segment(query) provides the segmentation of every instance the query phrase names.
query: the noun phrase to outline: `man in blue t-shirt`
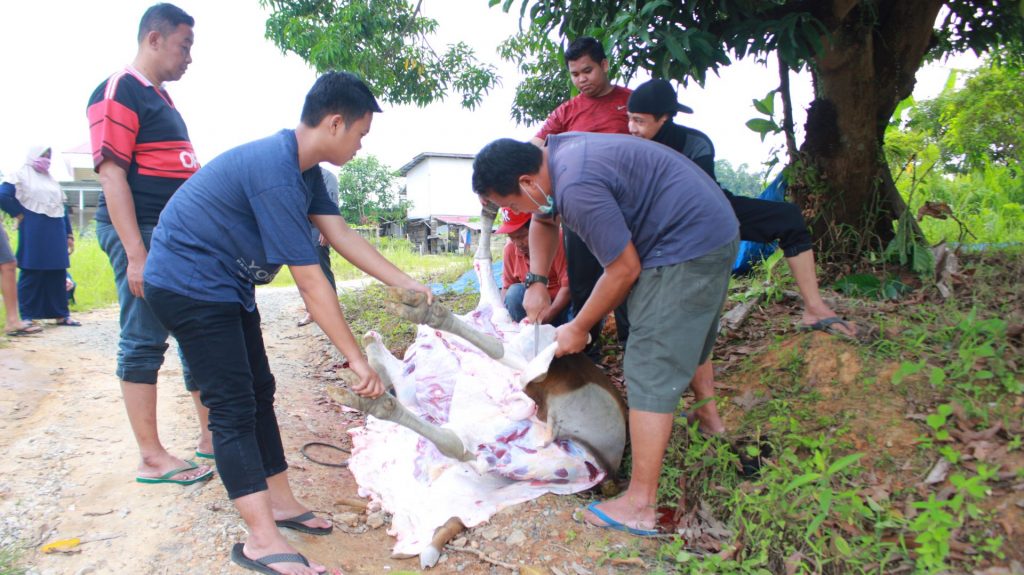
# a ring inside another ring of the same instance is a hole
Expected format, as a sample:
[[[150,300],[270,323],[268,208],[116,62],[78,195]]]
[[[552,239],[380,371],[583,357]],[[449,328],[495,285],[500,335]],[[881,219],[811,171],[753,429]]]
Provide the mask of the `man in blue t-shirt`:
[[[159,319],[178,340],[209,412],[217,467],[226,489],[248,527],[248,541],[234,545],[231,559],[244,567],[263,572],[268,564],[294,563],[300,573],[322,572],[324,568],[298,555],[276,527],[285,527],[316,535],[331,533],[332,525],[296,500],[289,486],[280,434],[273,407],[275,385],[264,348],[254,286],[271,282],[283,264],[288,266],[311,317],[346,358],[359,380],[351,390],[366,397],[378,397],[384,390],[380,377],[368,364],[344,318],[336,294],[323,273],[309,228],[310,219],[336,251],[368,274],[389,285],[430,293],[429,289],[399,270],[345,223],[327,194],[319,162],[343,165],[361,148],[361,140],[370,129],[373,113],[381,111],[371,91],[355,75],[335,71],[321,76],[307,95],[299,126],[225,152],[200,170],[181,187],[167,205],[156,228],[144,276],[144,296]]]
[[[642,535],[656,534],[655,504],[661,464],[671,432],[675,410],[696,369],[710,355],[738,244],[738,225],[732,210],[715,181],[690,160],[662,145],[630,136],[578,132],[549,136],[545,148],[509,139],[498,140],[484,147],[474,159],[473,189],[482,198],[514,211],[535,213],[529,239],[531,258],[524,306],[529,317],[536,317],[550,305],[549,293],[543,287],[559,240],[556,218],[579,235],[604,269],[586,303],[572,321],[557,328],[558,356],[584,350],[589,330],[627,297],[632,329],[623,367],[628,393],[630,434],[633,456],[630,485],[620,498],[587,506],[586,520],[594,525]]]

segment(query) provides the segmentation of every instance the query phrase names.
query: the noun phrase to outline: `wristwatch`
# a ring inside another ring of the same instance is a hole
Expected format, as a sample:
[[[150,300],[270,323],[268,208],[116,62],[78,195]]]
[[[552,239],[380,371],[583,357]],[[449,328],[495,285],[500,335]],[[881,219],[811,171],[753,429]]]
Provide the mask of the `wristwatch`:
[[[529,288],[532,284],[537,283],[541,283],[547,287],[549,280],[546,276],[535,274],[531,272],[528,272],[525,277],[524,282],[524,287]]]

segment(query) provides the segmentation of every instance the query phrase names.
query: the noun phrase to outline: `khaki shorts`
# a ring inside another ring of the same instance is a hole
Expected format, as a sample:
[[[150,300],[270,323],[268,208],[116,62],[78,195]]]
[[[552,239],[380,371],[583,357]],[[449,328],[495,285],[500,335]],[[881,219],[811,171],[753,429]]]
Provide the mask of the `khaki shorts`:
[[[624,367],[630,409],[660,413],[674,413],[683,392],[688,388],[697,367],[709,358],[716,337],[721,310],[727,294],[731,268],[737,252],[738,238],[701,257],[675,265],[643,270],[628,299],[628,305],[631,331],[627,344]]]

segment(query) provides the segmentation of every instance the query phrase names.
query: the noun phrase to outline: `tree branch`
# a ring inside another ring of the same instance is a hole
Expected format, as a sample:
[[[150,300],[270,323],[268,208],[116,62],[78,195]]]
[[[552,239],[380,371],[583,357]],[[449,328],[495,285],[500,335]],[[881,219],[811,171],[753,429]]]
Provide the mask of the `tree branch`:
[[[797,153],[794,130],[792,106],[789,81],[789,67],[781,58],[777,58],[778,62],[780,82],[779,91],[782,99],[783,107],[783,123],[782,127],[786,140],[787,152],[791,162],[795,161]]]

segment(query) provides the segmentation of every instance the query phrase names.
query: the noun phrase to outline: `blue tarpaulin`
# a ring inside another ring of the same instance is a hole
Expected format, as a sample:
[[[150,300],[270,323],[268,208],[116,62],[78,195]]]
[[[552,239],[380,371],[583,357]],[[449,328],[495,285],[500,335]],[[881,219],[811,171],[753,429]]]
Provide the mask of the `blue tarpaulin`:
[[[459,293],[479,293],[479,283],[474,269],[470,269],[450,284],[435,283],[429,285],[434,294],[439,294],[448,292]],[[492,273],[499,288],[502,284],[503,261],[500,259],[492,263]]]
[[[770,244],[746,241],[741,241],[735,262],[732,269],[732,273],[737,276],[749,273],[753,265],[771,256],[777,247],[775,242]],[[783,175],[779,174],[758,197],[758,199],[773,201],[784,201],[786,185]]]

